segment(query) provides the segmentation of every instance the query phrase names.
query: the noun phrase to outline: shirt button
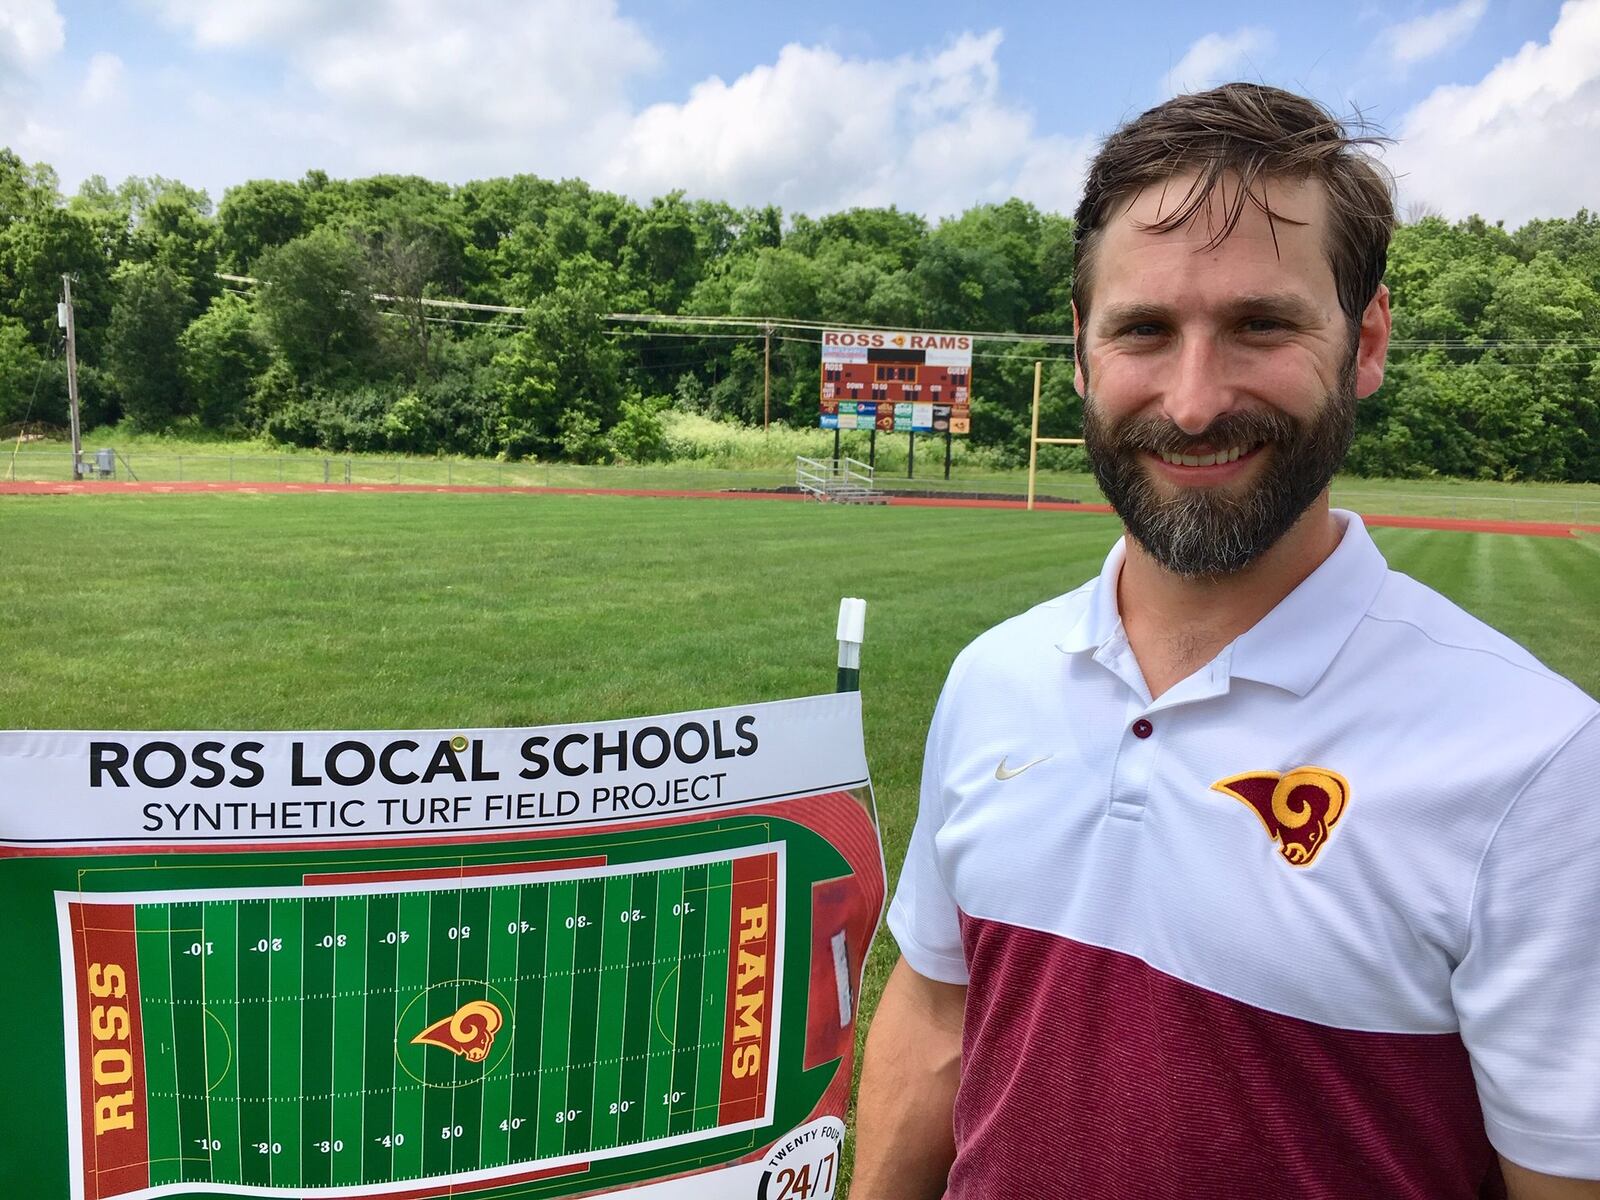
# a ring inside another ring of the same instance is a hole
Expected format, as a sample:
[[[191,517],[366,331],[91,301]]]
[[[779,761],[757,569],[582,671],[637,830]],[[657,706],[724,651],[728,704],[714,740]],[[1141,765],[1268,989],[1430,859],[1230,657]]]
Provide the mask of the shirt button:
[[[1137,738],[1144,739],[1149,738],[1153,732],[1153,725],[1148,719],[1140,718],[1133,723],[1132,727],[1132,731]]]

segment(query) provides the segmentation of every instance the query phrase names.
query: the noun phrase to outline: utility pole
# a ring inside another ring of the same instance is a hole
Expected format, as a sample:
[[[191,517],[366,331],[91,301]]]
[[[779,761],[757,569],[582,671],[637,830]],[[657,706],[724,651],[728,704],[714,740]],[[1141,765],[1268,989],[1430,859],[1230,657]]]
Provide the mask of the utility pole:
[[[73,457],[72,475],[75,482],[82,480],[82,450],[75,336],[75,326],[70,274],[63,274],[63,302],[58,313],[58,323],[65,327],[71,438]]]
[[[764,409],[763,432],[767,434],[770,421],[770,355],[773,327],[771,323],[767,323],[763,325],[764,341]]]

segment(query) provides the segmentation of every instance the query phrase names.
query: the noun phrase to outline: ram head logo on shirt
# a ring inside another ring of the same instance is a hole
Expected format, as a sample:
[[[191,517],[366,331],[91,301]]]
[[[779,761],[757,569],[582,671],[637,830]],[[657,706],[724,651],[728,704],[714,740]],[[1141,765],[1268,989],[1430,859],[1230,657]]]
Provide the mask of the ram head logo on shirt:
[[[1327,842],[1330,832],[1341,817],[1348,802],[1349,786],[1345,777],[1321,767],[1302,766],[1285,773],[1261,771],[1236,775],[1215,782],[1211,789],[1243,801],[1257,813],[1287,862],[1298,867],[1309,866]]]

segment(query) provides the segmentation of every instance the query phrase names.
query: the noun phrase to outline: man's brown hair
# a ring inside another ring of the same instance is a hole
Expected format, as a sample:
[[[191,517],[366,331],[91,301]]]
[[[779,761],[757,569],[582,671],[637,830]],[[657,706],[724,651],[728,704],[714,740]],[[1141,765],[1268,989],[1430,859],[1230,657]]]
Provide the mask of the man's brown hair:
[[[1382,281],[1395,216],[1391,177],[1361,149],[1385,140],[1359,127],[1353,132],[1315,101],[1266,85],[1236,82],[1198,93],[1181,95],[1151,109],[1110,135],[1093,161],[1075,217],[1076,265],[1071,294],[1081,322],[1087,319],[1093,258],[1098,235],[1120,201],[1130,202],[1145,188],[1183,173],[1197,172],[1197,179],[1173,211],[1145,228],[1158,233],[1179,229],[1218,196],[1223,219],[1208,248],[1219,245],[1233,232],[1248,202],[1259,207],[1271,221],[1290,221],[1270,207],[1265,185],[1272,178],[1316,179],[1325,186],[1330,217],[1326,248],[1342,309],[1354,329]]]

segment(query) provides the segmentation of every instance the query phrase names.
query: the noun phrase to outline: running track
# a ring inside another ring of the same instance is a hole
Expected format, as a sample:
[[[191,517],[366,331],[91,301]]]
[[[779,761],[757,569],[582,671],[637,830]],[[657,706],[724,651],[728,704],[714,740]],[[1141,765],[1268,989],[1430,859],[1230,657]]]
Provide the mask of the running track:
[[[602,489],[525,487],[204,482],[0,482],[0,495],[54,496],[91,494],[112,495],[236,492],[241,493],[434,493],[617,496],[656,498],[789,501],[808,501],[810,497],[797,493],[636,489]],[[1551,522],[1489,520],[1362,514],[1367,525],[1465,532],[1518,534],[1528,536],[1571,538],[1581,533],[1600,534],[1600,525]],[[895,496],[886,498],[888,504],[901,507],[1024,509],[1024,500],[969,499]],[[1039,501],[1035,506],[1039,510],[1100,514],[1112,512],[1106,505]]]

